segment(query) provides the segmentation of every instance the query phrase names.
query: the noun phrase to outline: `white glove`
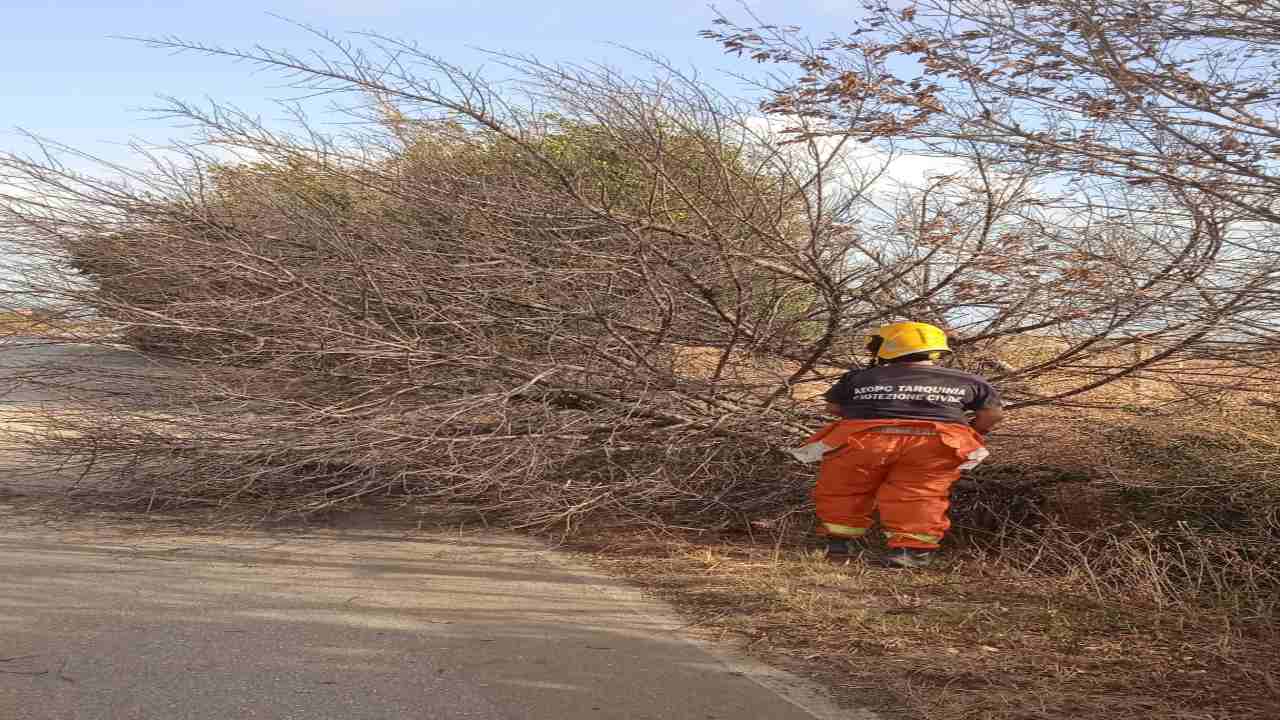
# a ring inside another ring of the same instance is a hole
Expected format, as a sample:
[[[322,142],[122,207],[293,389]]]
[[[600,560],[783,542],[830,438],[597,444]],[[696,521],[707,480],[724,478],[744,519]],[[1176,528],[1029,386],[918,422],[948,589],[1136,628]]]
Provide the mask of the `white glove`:
[[[968,454],[967,461],[959,466],[959,470],[968,470],[976,467],[990,455],[989,451],[983,447],[979,447]]]
[[[821,442],[816,442],[797,448],[787,449],[786,452],[802,463],[809,464],[821,461],[825,453],[836,449]]]

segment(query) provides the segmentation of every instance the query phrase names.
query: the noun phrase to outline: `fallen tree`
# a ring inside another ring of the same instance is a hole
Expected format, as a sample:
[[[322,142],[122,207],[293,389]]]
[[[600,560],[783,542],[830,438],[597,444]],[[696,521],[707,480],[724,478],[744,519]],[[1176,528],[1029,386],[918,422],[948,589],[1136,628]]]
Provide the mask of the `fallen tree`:
[[[1123,401],[1100,391],[1206,356],[1212,326],[1237,308],[1204,290],[1231,261],[1198,228],[1152,227],[1090,217],[1055,224],[1031,175],[999,170],[978,152],[959,171],[891,192],[883,181],[896,156],[857,150],[816,123],[797,143],[754,111],[659,63],[652,79],[627,78],[607,68],[550,66],[513,57],[503,62],[522,82],[493,84],[402,44],[377,39],[365,50],[335,43],[332,62],[164,41],[155,45],[240,59],[289,73],[308,91],[356,98],[357,132],[281,134],[227,108],[174,104],[170,110],[204,129],[178,162],[80,175],[44,157],[0,159],[11,189],[0,203],[7,234],[26,259],[20,296],[86,321],[80,342],[125,343],[185,368],[114,393],[97,382],[77,387],[74,400],[91,411],[57,418],[36,449],[84,472],[135,488],[152,504],[255,502],[269,513],[311,512],[378,492],[468,505],[515,525],[572,530],[585,520],[725,526],[802,509],[809,473],[778,452],[820,421],[813,391],[862,361],[862,336],[881,322],[911,316],[951,328],[960,366],[990,368],[1014,406],[1107,407]],[[1247,372],[1227,383],[1186,386],[1181,399],[1225,392],[1257,379]],[[156,417],[181,430],[159,432]]]

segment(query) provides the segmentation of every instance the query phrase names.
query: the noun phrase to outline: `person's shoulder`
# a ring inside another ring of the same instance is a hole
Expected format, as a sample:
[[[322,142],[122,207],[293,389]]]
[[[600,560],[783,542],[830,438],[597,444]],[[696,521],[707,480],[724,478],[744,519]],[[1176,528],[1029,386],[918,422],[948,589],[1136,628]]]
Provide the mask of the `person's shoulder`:
[[[884,366],[866,366],[864,367],[848,367],[841,376],[843,378],[849,378],[874,374]]]
[[[990,381],[979,375],[958,369],[938,366],[931,366],[926,369],[930,372],[958,380],[986,385],[990,385]]]

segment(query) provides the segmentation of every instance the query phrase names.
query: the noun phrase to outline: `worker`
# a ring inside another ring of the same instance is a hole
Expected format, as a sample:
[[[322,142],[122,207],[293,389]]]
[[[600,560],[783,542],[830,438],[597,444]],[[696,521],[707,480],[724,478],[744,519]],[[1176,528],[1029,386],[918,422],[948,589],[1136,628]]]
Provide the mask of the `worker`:
[[[828,558],[845,559],[858,552],[857,542],[868,532],[877,507],[889,550],[881,562],[891,568],[920,568],[929,566],[950,523],[947,513],[951,487],[963,470],[976,466],[988,455],[983,438],[1003,417],[997,389],[981,377],[935,364],[950,349],[943,329],[921,322],[899,322],[881,328],[867,342],[873,365],[844,374],[825,395],[828,411],[840,417],[791,453],[804,462],[822,461],[813,495]]]

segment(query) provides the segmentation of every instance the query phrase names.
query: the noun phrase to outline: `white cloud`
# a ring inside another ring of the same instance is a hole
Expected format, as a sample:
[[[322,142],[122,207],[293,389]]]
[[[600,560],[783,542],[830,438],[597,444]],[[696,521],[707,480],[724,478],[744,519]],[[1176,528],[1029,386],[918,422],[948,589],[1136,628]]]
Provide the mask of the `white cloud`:
[[[972,171],[972,165],[962,158],[936,156],[845,140],[838,135],[816,138],[813,145],[822,161],[832,160],[830,175],[839,179],[846,188],[853,188],[875,177],[875,187],[871,189],[873,194],[883,198],[908,190],[922,188],[934,178],[944,175],[963,175]],[[762,138],[776,141],[785,139],[782,130],[797,123],[795,119],[783,116],[761,117],[749,118],[746,129]],[[798,143],[790,146],[798,158],[803,158],[809,151],[807,147]]]

